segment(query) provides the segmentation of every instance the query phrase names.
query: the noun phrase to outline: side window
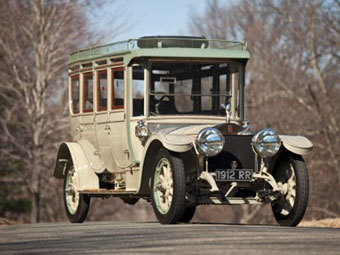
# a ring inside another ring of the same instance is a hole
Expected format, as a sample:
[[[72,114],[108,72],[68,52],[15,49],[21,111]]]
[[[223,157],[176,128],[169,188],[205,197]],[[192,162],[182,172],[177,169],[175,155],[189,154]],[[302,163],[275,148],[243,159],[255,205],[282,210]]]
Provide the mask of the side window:
[[[106,111],[107,109],[107,72],[105,71],[99,71],[97,74],[97,98],[98,102],[97,103],[98,107],[98,111]]]
[[[112,109],[122,109],[124,106],[124,71],[122,70],[113,70],[112,75],[112,94],[113,92],[112,99]]]
[[[83,112],[92,112],[93,110],[93,77],[92,73],[86,73],[84,74],[83,85]]]
[[[80,105],[79,96],[80,92],[79,79],[79,75],[75,76],[74,75],[71,79],[71,93],[72,107],[72,111],[74,114],[79,113],[80,109]]]
[[[176,109],[179,113],[184,113],[193,112],[193,98],[195,98],[191,95],[192,85],[192,79],[184,79],[186,80],[177,81],[176,85],[175,86],[175,91],[176,93],[174,97],[174,101]]]
[[[212,94],[213,90],[213,77],[211,76],[207,76],[209,77],[202,77],[201,80],[201,95],[202,93],[201,100],[201,110],[202,112],[207,111],[211,111],[212,105],[212,96],[209,96]]]
[[[231,97],[229,97],[230,91],[229,77],[225,74],[223,74],[219,76],[219,83],[220,87],[219,94],[221,95],[220,98],[220,103],[226,105],[230,103],[230,101]]]
[[[144,69],[141,67],[133,67],[132,87],[133,108],[133,116],[140,116],[144,115]]]

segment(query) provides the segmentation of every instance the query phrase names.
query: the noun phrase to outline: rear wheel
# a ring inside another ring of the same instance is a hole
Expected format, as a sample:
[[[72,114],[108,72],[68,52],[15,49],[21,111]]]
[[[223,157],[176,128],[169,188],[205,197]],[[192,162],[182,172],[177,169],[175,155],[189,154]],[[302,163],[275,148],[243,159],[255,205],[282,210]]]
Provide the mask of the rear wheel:
[[[75,170],[73,164],[68,170],[64,180],[64,202],[66,213],[71,223],[82,223],[86,218],[89,208],[90,202],[90,198],[88,195],[80,194],[77,190],[74,180],[77,178]]]
[[[168,151],[165,148],[161,149],[156,157],[153,168],[154,172],[152,183],[152,203],[155,214],[161,224],[173,224],[178,222],[182,216],[185,210],[185,174],[183,162],[179,155]]]
[[[281,191],[281,196],[277,200],[272,203],[272,209],[276,220],[280,225],[285,226],[297,226],[302,219],[304,215],[308,202],[309,190],[309,186],[308,173],[303,158],[299,155],[292,154],[284,160],[280,162],[273,175],[278,184],[279,188]]]

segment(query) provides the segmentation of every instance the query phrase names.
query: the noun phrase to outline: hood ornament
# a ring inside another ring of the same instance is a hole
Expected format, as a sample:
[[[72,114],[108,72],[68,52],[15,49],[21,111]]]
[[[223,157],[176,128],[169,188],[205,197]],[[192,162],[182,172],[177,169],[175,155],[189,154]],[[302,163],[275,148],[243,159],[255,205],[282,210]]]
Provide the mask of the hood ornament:
[[[231,167],[232,169],[236,169],[238,166],[238,165],[236,161],[232,161],[231,163]]]
[[[230,103],[226,104],[226,105],[222,103],[221,106],[224,110],[225,108],[226,116],[226,122],[229,123],[230,123],[231,113],[230,115],[230,110],[231,106]]]

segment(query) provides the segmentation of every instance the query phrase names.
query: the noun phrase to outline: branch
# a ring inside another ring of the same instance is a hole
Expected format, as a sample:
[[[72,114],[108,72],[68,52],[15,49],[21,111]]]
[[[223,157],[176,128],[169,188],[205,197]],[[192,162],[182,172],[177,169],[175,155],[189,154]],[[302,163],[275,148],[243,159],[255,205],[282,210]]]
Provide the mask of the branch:
[[[295,98],[297,102],[301,105],[311,113],[320,121],[322,119],[320,115],[316,112],[314,108],[310,106],[311,105],[307,103],[304,98],[300,97],[291,89],[280,79],[273,73],[269,72],[266,72],[268,76],[271,76],[276,81],[278,85],[288,93],[291,98]]]
[[[31,156],[26,147],[19,143],[15,137],[11,134],[8,128],[6,123],[2,117],[0,117],[0,125],[5,134],[13,145],[23,153],[25,154],[25,153]]]
[[[321,212],[333,217],[337,217],[335,218],[339,217],[340,214],[333,212],[325,208],[315,207],[309,207],[309,209],[313,211],[313,210],[316,211]]]

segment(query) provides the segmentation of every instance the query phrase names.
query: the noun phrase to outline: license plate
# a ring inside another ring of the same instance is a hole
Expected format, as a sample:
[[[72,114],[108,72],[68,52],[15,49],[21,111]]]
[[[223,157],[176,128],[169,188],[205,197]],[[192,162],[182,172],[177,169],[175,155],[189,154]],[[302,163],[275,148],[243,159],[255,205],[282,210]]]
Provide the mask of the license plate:
[[[215,174],[216,172],[216,181],[252,181],[253,171],[252,169],[216,169]]]

